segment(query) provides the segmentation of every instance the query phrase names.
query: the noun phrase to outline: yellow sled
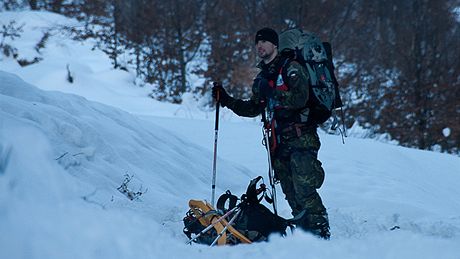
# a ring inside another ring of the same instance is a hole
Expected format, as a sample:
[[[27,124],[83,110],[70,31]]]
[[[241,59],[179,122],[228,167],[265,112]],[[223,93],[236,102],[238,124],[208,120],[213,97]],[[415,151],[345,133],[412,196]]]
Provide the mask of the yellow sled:
[[[210,204],[204,201],[198,200],[189,200],[189,206],[194,215],[196,216],[202,226],[209,226],[213,224],[213,228],[214,227],[217,233],[221,233],[226,227],[227,229],[217,241],[217,245],[224,245],[229,243],[228,236],[226,232],[228,231],[232,236],[236,238],[242,243],[248,244],[253,243],[249,239],[234,228],[230,225],[228,225],[228,221],[225,219],[221,219],[221,216],[216,214],[208,213],[216,210]]]

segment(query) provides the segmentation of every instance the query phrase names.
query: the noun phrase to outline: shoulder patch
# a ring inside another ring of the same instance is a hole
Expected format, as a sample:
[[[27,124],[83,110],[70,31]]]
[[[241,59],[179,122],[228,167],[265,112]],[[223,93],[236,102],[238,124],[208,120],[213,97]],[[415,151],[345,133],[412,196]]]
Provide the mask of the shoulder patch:
[[[293,66],[289,66],[287,70],[287,74],[289,78],[293,78],[297,77],[299,73],[299,69]]]

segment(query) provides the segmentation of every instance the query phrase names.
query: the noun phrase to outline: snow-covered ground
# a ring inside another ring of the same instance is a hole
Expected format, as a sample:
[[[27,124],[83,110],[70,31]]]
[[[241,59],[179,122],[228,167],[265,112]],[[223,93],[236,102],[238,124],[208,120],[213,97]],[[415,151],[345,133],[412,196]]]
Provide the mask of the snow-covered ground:
[[[41,36],[39,32],[51,26],[76,23],[61,16],[44,12],[0,12],[0,24],[12,19],[25,24],[23,37],[13,43],[23,58],[44,57],[42,62],[22,68],[12,58],[0,57],[0,258],[243,258],[404,258],[460,258],[460,157],[405,148],[368,139],[347,138],[344,146],[339,137],[321,133],[322,145],[320,158],[326,171],[326,181],[320,191],[330,216],[332,239],[324,241],[299,231],[286,237],[272,236],[268,243],[211,248],[200,245],[186,245],[182,222],[189,199],[210,199],[214,132],[214,114],[200,111],[190,98],[181,106],[157,102],[148,97],[149,85],[142,88],[133,85],[133,75],[127,72],[110,70],[110,61],[99,51],[92,51],[90,43],[74,43],[63,34],[54,34],[41,54],[32,50]],[[222,108],[218,147],[217,194],[229,189],[234,193],[241,194],[251,178],[260,175],[266,177],[267,163],[261,140],[260,125],[258,119],[241,119]],[[143,192],[139,199],[132,201],[117,190],[127,175],[134,176],[128,185],[129,190]],[[289,208],[278,189],[280,214],[289,218]],[[76,77],[72,85],[66,81],[67,63]]]

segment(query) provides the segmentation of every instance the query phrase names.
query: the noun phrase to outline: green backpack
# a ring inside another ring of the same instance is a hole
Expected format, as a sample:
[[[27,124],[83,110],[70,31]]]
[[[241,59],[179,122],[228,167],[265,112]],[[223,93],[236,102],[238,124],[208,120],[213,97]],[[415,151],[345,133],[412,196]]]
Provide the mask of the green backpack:
[[[323,42],[313,33],[309,32],[305,32],[300,29],[290,29],[283,32],[279,35],[279,49],[282,55],[287,56],[303,65],[308,71],[310,79],[310,97],[306,107],[301,110],[300,115],[300,122],[311,122],[321,124],[328,120],[331,116],[334,109],[339,108],[343,106],[340,96],[338,87],[338,83],[334,73],[334,67],[332,59],[332,52],[331,45],[327,42]]]

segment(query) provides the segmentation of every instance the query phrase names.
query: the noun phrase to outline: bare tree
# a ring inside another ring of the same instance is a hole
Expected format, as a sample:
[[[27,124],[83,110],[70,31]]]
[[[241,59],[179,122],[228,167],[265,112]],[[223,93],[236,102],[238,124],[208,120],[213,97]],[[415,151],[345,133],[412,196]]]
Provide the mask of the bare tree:
[[[458,127],[459,115],[458,102],[451,97],[459,95],[459,60],[455,58],[460,55],[458,48],[454,47],[460,45],[459,24],[454,18],[448,1],[416,0],[404,0],[406,1],[360,2],[360,10],[354,27],[361,41],[354,41],[346,58],[356,63],[361,75],[355,78],[354,84],[361,87],[359,97],[361,105],[356,105],[351,109],[361,123],[370,123],[376,131],[390,133],[392,137],[404,145],[426,149],[431,149],[437,144],[442,146],[442,150],[458,151]],[[443,136],[442,129],[449,128],[452,133],[447,137]],[[443,137],[451,140],[443,141]]]

